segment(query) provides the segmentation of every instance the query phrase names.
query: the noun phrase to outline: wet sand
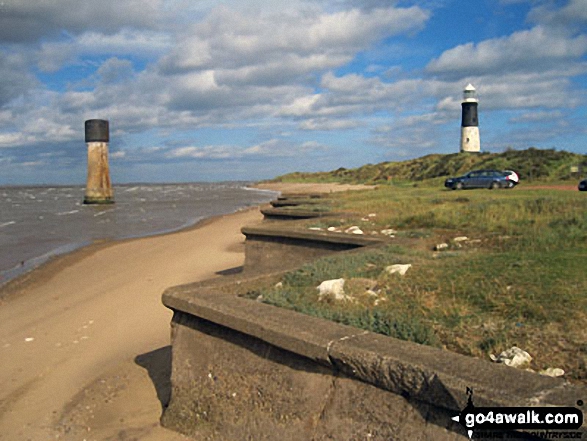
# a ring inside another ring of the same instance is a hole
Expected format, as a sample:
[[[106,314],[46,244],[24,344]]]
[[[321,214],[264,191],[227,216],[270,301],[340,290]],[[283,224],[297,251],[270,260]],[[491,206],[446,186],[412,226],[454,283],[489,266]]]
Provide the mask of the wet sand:
[[[189,230],[166,235],[91,246],[55,260],[5,287],[0,297],[0,440],[127,440],[132,439],[170,441],[188,439],[159,425],[162,407],[169,394],[170,351],[170,322],[172,313],[161,304],[161,294],[167,287],[215,277],[217,272],[241,266],[244,260],[244,236],[239,232],[242,226],[259,221],[262,217],[257,208],[214,219]]]

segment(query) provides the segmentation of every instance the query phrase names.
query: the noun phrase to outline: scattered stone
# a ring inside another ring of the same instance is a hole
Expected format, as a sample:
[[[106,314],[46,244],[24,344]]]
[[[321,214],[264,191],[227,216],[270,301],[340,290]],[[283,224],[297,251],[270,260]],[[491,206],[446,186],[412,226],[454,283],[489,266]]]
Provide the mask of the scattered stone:
[[[350,234],[356,234],[360,235],[364,234],[362,230],[357,226],[351,226],[345,230],[345,233]]]
[[[324,281],[316,288],[319,290],[318,301],[330,300],[329,299],[337,301],[345,301],[351,298],[344,293],[344,288],[345,280],[342,278],[338,279],[335,279]]]
[[[338,228],[334,227],[329,227],[328,226],[327,231],[334,232],[340,232],[342,231]]]
[[[498,363],[502,363],[508,366],[518,368],[524,367],[531,362],[532,358],[527,352],[515,346],[509,349],[504,351],[496,357],[495,355],[491,354],[490,355],[491,360]]]
[[[385,230],[381,230],[381,234],[394,237],[393,236],[398,232],[396,230],[392,229],[383,229]]]
[[[449,245],[446,243],[442,243],[435,245],[434,250],[436,251],[440,251],[448,249]]]
[[[371,213],[367,215],[369,216],[367,217],[372,218],[377,216],[376,213]]]
[[[314,231],[322,231],[322,228],[318,227],[310,227],[307,229]]]
[[[453,241],[458,243],[470,240],[465,236],[461,236],[459,237],[455,237],[453,240]]]
[[[388,274],[392,274],[397,273],[402,276],[404,276],[408,270],[413,265],[409,264],[395,264],[389,266],[385,268],[385,270]]]
[[[30,342],[34,341],[34,338],[30,337],[28,337],[23,340],[26,342]]]
[[[279,289],[283,288],[283,284],[282,282],[278,282],[274,287],[277,289]]]
[[[565,373],[564,369],[558,368],[548,368],[538,372],[542,375],[553,377],[560,377],[564,375]]]

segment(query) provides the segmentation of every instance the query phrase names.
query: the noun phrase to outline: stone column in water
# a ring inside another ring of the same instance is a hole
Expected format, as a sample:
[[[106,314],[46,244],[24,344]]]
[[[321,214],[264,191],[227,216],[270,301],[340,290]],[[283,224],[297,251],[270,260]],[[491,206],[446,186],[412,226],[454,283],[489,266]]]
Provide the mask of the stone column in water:
[[[94,119],[85,121],[85,140],[87,144],[88,152],[88,163],[87,182],[84,201],[84,204],[107,204],[114,203],[113,194],[110,178],[108,159],[109,127],[109,123],[107,120]]]

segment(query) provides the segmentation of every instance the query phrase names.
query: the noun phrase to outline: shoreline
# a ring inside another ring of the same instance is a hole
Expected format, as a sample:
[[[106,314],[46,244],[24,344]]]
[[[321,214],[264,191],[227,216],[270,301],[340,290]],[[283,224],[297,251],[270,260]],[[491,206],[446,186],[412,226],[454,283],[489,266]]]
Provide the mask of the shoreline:
[[[167,288],[206,280],[240,268],[244,263],[244,237],[241,227],[261,222],[263,218],[259,204],[220,215],[208,217],[184,229],[153,236],[96,242],[67,254],[58,256],[0,287],[0,395],[0,441],[20,439],[56,439],[68,441],[118,439],[122,436],[145,441],[183,441],[189,439],[160,426],[159,419],[169,397],[171,364],[170,325],[173,312],[162,304],[161,295]],[[282,189],[271,184],[262,188],[278,192]],[[300,192],[315,191],[299,185],[293,190]],[[347,188],[328,184],[329,192]]]
[[[260,205],[240,208],[235,212],[206,218],[185,229],[155,236],[98,242],[53,259],[0,288],[0,356],[5,361],[0,367],[0,440],[29,439],[78,440],[88,436],[92,439],[110,439],[122,431],[140,435],[139,439],[169,441],[184,440],[182,436],[159,426],[165,378],[169,378],[169,336],[172,311],[161,304],[161,293],[169,287],[218,277],[223,271],[241,266],[244,261],[244,237],[239,230],[244,226],[261,220]]]
[[[229,216],[246,211],[259,209],[262,204],[238,208],[231,212],[201,218],[177,228],[135,236],[113,239],[99,239],[89,242],[78,244],[74,243],[59,247],[43,255],[34,257],[23,263],[40,260],[40,263],[33,266],[11,277],[4,279],[0,274],[0,305],[20,290],[26,289],[29,284],[34,283],[36,278],[47,280],[46,273],[54,272],[64,268],[69,264],[89,256],[99,251],[114,245],[154,237],[162,237],[190,231],[200,228],[225,216]],[[5,271],[6,274],[11,271],[18,270],[18,266]],[[257,189],[261,191],[274,191],[272,190]],[[68,250],[60,252],[62,248]],[[242,187],[247,189],[252,187]]]

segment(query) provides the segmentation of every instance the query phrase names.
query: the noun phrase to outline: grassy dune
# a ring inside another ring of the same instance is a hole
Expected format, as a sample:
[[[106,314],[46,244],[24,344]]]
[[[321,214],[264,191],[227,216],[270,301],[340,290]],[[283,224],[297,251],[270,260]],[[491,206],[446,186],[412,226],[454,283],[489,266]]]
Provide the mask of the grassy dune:
[[[354,169],[341,168],[330,172],[312,173],[292,173],[276,178],[273,182],[328,182],[373,184],[422,181],[464,174],[468,171],[481,168],[494,169],[511,169],[516,171],[522,180],[529,181],[556,181],[567,180],[576,181],[580,174],[571,172],[571,167],[579,167],[583,176],[587,175],[587,156],[564,151],[548,150],[531,148],[524,150],[509,150],[503,153],[482,153],[478,154],[462,153],[444,155],[436,154],[401,162],[386,162],[374,165],[370,164]]]
[[[383,186],[373,191],[355,192],[333,196],[336,210],[352,213],[349,218],[308,222],[307,227],[358,226],[367,234],[380,234],[381,230],[391,228],[397,230],[391,245],[381,249],[348,256],[338,255],[319,260],[287,275],[279,288],[268,288],[261,293],[266,302],[404,339],[446,348],[460,353],[484,358],[516,345],[528,351],[534,358],[531,367],[536,370],[561,366],[567,373],[566,378],[587,382],[587,194],[578,191],[526,190],[521,186],[512,190],[493,190],[449,191],[441,187]],[[318,302],[316,287],[322,280],[346,278],[345,291],[356,299],[351,302]],[[395,263],[411,263],[412,267],[404,277],[385,273],[384,268]],[[364,295],[367,284],[384,300],[375,304],[372,297]],[[441,252],[434,251],[435,244],[448,243],[448,249]],[[453,240],[465,236],[469,239],[458,243]]]

